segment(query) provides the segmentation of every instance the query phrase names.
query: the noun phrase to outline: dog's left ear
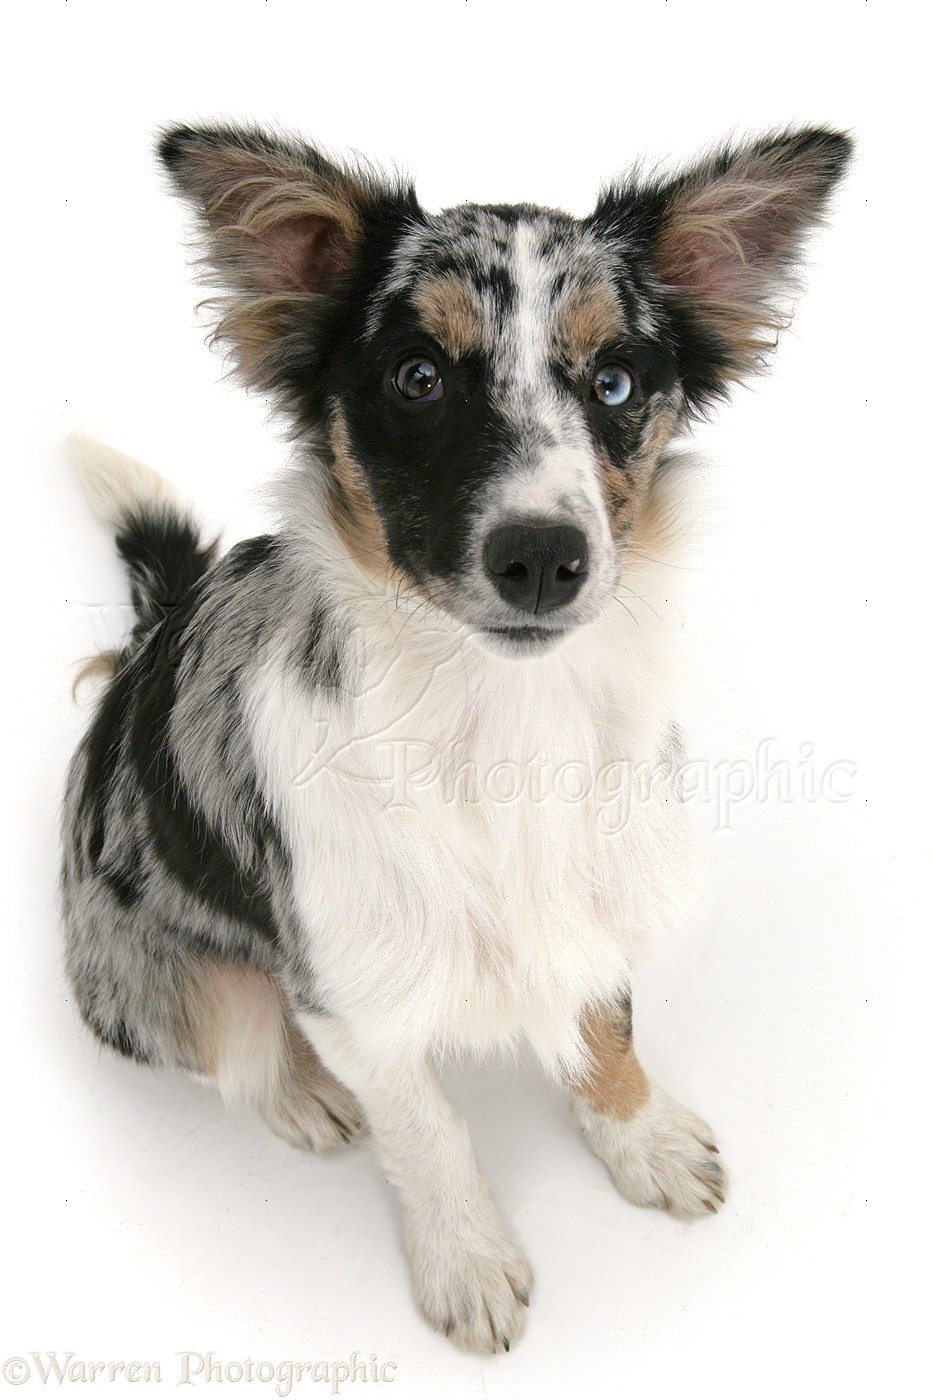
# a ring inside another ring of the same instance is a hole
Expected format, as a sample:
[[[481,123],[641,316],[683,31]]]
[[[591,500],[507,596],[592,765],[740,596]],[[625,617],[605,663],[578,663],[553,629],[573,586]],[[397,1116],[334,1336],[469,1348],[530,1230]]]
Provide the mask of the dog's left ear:
[[[673,179],[651,185],[614,186],[604,193],[592,218],[594,225],[648,254],[653,277],[660,277],[681,351],[683,383],[690,403],[699,409],[729,388],[729,384],[761,368],[764,353],[773,346],[775,335],[787,322],[786,304],[807,232],[820,223],[830,192],[844,173],[853,149],[848,136],[826,129],[800,129],[779,133],[743,146],[724,148]]]
[[[282,390],[289,336],[298,335],[307,344],[323,300],[338,294],[352,272],[368,228],[377,222],[416,217],[419,209],[411,186],[394,184],[363,169],[340,166],[303,142],[250,127],[175,127],[162,133],[157,151],[177,190],[193,204],[200,217],[208,267],[227,287],[230,295],[219,303],[221,314],[216,335],[231,346],[242,377],[249,385]]]

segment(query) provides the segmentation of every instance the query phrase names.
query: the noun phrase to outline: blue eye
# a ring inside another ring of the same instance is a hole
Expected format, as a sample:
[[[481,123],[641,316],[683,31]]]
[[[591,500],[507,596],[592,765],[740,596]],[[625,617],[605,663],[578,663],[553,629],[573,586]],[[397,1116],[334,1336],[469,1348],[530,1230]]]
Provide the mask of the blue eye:
[[[602,404],[612,407],[619,406],[627,401],[633,395],[634,385],[632,377],[624,367],[619,365],[606,365],[597,371],[593,381],[592,390],[593,396]]]

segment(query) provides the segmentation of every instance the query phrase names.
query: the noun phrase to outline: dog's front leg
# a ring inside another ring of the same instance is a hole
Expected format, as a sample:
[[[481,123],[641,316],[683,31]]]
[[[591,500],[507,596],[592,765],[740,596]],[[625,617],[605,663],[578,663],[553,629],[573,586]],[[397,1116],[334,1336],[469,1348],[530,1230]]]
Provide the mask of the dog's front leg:
[[[365,1112],[382,1165],[400,1193],[416,1300],[427,1321],[462,1346],[491,1352],[507,1350],[522,1330],[533,1275],[525,1259],[510,1239],[476,1163],[465,1124],[444,1097],[433,1073],[424,1060],[380,1059],[364,1051],[346,1025],[333,1017],[304,1015],[301,1024],[324,1063],[357,1096]]]
[[[683,1219],[714,1210],[724,1199],[726,1179],[709,1126],[648,1079],[633,1050],[630,996],[626,994],[586,1015],[582,1028],[591,1059],[589,1071],[571,1084],[572,1110],[590,1147],[606,1164],[620,1193],[634,1204],[660,1207]]]

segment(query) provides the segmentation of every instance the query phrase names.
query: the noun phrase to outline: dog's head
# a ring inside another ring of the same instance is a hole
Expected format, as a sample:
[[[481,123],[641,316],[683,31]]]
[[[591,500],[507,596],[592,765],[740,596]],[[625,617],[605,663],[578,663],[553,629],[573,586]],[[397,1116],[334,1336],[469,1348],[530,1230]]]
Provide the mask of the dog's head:
[[[422,210],[410,185],[334,163],[306,145],[253,130],[179,128],[164,135],[159,152],[182,192],[194,200],[203,218],[210,264],[230,288],[219,327],[246,382],[274,395],[325,466],[332,518],[359,567],[382,576],[399,573],[410,587],[477,632],[488,646],[512,655],[542,650],[601,611],[611,598],[665,445],[678,430],[759,363],[774,337],[803,237],[818,218],[851,153],[847,137],[825,130],[794,130],[720,152],[672,179],[614,184],[584,220],[535,206],[462,206],[433,215]]]

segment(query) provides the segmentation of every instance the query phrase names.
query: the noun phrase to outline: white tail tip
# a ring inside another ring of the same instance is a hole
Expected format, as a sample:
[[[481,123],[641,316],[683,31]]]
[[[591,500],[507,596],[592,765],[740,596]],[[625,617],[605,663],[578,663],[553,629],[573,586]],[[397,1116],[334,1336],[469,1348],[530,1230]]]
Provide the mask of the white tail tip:
[[[67,441],[67,449],[80,483],[95,515],[118,533],[129,517],[144,511],[161,512],[168,510],[186,515],[186,509],[172,485],[157,472],[116,449],[88,437],[73,435]]]

